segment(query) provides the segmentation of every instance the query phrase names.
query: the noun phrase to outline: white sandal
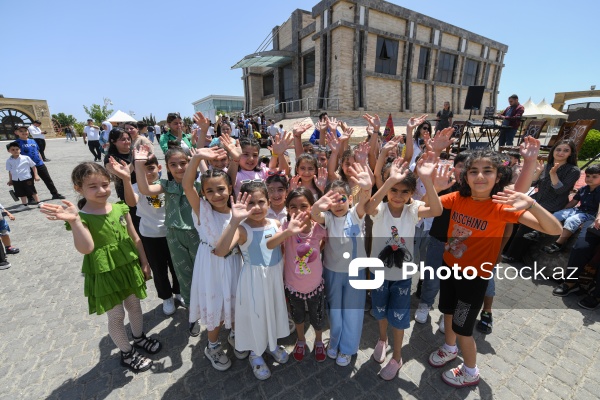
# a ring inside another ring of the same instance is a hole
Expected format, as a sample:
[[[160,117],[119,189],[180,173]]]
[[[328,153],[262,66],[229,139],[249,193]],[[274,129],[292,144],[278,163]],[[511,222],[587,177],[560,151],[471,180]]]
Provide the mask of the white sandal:
[[[271,351],[268,347],[267,349],[267,353],[271,355],[279,364],[286,364],[289,359],[289,355],[286,351],[283,346],[277,346],[275,350]]]
[[[271,377],[271,373],[262,356],[256,356],[250,355],[249,360],[253,372],[256,378],[260,380],[265,380]]]

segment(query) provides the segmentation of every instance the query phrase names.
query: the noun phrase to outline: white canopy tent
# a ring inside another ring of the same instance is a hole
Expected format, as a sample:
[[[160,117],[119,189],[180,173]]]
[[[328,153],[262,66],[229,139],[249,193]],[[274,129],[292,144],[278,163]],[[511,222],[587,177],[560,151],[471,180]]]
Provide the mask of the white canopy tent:
[[[133,122],[137,122],[137,120],[126,113],[121,111],[122,110],[117,110],[109,119],[108,117],[108,121],[112,123]]]
[[[563,113],[559,111],[554,108],[543,99],[537,106],[542,115],[539,117],[543,118],[554,119],[558,119],[562,118],[566,119],[568,118],[568,114]]]
[[[524,109],[525,109],[523,116],[525,118],[540,118],[542,117],[542,113],[539,109],[536,104],[532,102],[531,97],[527,102],[523,104]]]

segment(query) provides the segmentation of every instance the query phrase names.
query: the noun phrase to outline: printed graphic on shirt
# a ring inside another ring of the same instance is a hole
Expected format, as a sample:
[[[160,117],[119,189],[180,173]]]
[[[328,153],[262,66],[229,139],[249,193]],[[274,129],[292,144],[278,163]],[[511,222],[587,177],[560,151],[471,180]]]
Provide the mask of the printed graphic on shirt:
[[[146,196],[146,199],[149,205],[155,208],[160,208],[164,206],[164,200],[162,196],[156,195],[152,196]]]
[[[472,231],[460,225],[454,224],[452,232],[452,237],[450,237],[445,245],[445,250],[451,254],[458,259],[462,257],[464,253],[467,249],[467,246],[463,242],[472,235]]]
[[[298,245],[297,250],[297,254],[295,260],[296,270],[295,268],[295,273],[300,275],[304,275],[311,274],[311,270],[308,266],[308,263],[314,261],[318,256],[318,251],[315,249],[310,247],[309,243],[303,243]]]
[[[405,239],[399,236],[397,226],[391,226],[391,237],[387,240],[386,245],[377,257],[384,262],[385,267],[390,268],[394,267],[398,268],[402,268],[403,262],[411,262],[414,258],[407,248]]]

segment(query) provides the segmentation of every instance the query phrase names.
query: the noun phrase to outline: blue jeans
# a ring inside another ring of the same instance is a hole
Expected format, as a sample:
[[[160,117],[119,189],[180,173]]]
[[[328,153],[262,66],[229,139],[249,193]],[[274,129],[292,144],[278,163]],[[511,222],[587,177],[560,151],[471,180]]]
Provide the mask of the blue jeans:
[[[561,222],[565,222],[563,228],[567,230],[572,233],[576,232],[582,224],[590,220],[594,220],[594,215],[582,212],[582,211],[576,208],[570,208],[566,209],[560,210],[552,214]]]
[[[499,138],[499,146],[513,146],[513,141],[516,134],[517,130],[516,128],[509,128],[507,129],[502,129]]]
[[[423,230],[425,225],[424,222],[421,226],[416,228],[415,231],[414,259],[413,263],[417,264],[421,261],[425,262],[426,258],[426,251],[429,241],[429,230]]]
[[[436,271],[443,263],[443,256],[445,243],[440,241],[434,237],[430,236],[429,239],[425,261],[425,265],[430,266]],[[425,273],[424,279],[422,285],[420,302],[426,304],[430,307],[433,305],[440,286],[438,277],[434,274],[431,278],[429,273]]]
[[[405,280],[393,281],[385,280],[382,286],[378,289],[372,290],[371,294],[372,298],[373,315],[377,321],[387,319],[388,323],[397,329],[403,330],[410,328],[410,303],[411,297],[410,293],[411,287],[411,278]]]
[[[358,352],[362,332],[364,313],[364,307],[366,296],[366,291],[353,288],[349,283],[349,277],[348,273],[336,272],[324,268],[323,273],[330,326],[330,338],[329,347],[337,349],[344,354],[353,355]],[[366,280],[366,269],[360,269],[358,277],[353,279]]]

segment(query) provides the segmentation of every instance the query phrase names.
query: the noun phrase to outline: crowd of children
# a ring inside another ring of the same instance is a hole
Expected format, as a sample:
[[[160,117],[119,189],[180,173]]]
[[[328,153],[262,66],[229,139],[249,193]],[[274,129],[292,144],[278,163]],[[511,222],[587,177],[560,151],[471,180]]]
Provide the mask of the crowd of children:
[[[73,185],[82,198],[78,206],[64,200],[64,205],[44,204],[41,209],[49,219],[66,221],[73,233],[76,249],[84,254],[85,293],[91,313],[108,314],[109,334],[121,351],[121,363],[136,372],[148,369],[153,362],[135,349],[154,354],[161,350],[160,341],[144,336],[139,300],[146,296],[146,280],[152,276],[166,316],[174,313],[177,305],[188,307],[190,336],[198,336],[202,323],[209,336],[203,352],[214,368],[223,372],[233,365],[219,339],[221,329],[229,329],[228,340],[237,359],[248,359],[256,379],[266,380],[271,374],[264,357],[268,354],[278,363],[288,363],[289,355],[277,341],[295,330],[297,339],[291,356],[301,363],[308,349],[305,334],[307,321],[315,331],[314,358],[321,363],[329,357],[342,367],[349,365],[359,349],[367,291],[352,287],[353,279],[373,279],[379,270],[359,269],[359,277],[349,276],[349,261],[368,256],[380,259],[384,267],[383,285],[371,291],[372,314],[378,322],[379,334],[373,353],[374,362],[387,364],[380,371],[381,379],[393,380],[402,366],[403,333],[410,325],[411,278],[403,263],[421,261],[436,268],[453,268],[472,273],[471,279],[427,279],[422,283],[417,321],[424,323],[439,289],[439,310],[444,314],[440,328],[446,337],[443,344],[429,356],[429,364],[439,368],[456,358],[460,346],[464,363],[443,373],[441,378],[451,386],[460,387],[478,384],[477,352],[472,332],[493,280],[485,264],[495,265],[505,243],[507,225],[516,223],[554,236],[564,231],[556,217],[524,193],[531,184],[540,142],[529,137],[511,158],[492,151],[463,152],[452,161],[439,162],[452,142],[453,128],[445,128],[433,136],[425,115],[408,121],[406,140],[399,136],[385,142],[378,117],[367,115],[369,138],[355,147],[349,145],[352,130],[325,116],[319,125],[319,148],[300,139],[310,125],[296,124],[291,132],[275,133],[270,160],[260,160],[260,144],[252,138],[232,139],[229,125],[223,125],[218,140],[206,141],[211,122],[198,112],[194,118],[199,130],[190,139],[177,132],[164,134],[161,142],[170,179],[160,178],[161,166],[146,144],[134,147],[128,160],[109,157],[105,169],[94,163],[81,163],[72,173]],[[125,203],[110,204],[110,173],[122,182]],[[130,344],[123,323],[125,309],[129,314],[134,344]],[[296,151],[295,165],[290,169],[286,150],[292,146]],[[135,206],[140,226],[136,227],[127,210]],[[583,205],[581,211],[560,214],[566,218],[591,212]],[[392,354],[388,359],[388,333],[391,332]],[[513,167],[514,159],[525,159],[521,168]],[[11,178],[33,179],[15,172]],[[323,332],[329,328],[329,342],[323,340]],[[137,183],[132,185],[132,173],[137,174]],[[173,114],[169,124],[181,118]]]

